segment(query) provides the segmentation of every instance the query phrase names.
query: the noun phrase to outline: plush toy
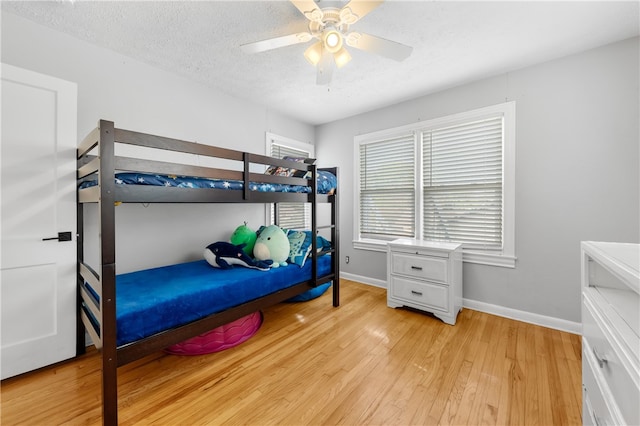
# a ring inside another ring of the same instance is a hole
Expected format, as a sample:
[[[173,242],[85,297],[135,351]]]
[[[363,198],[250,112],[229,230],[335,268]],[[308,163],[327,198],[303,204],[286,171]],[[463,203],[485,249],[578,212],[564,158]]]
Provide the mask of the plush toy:
[[[286,261],[289,255],[290,245],[288,238],[282,229],[275,225],[271,225],[261,229],[258,233],[258,237],[254,246],[253,254],[256,259],[264,261],[269,260],[273,261],[272,267],[287,266],[287,262]]]
[[[251,257],[247,256],[243,250],[243,245],[235,245],[225,242],[217,242],[207,246],[204,252],[204,258],[211,266],[223,269],[227,269],[231,268],[235,265],[243,266],[249,268],[257,269],[265,271],[270,269],[271,262],[266,260],[264,261],[254,261]]]
[[[243,250],[250,258],[253,254],[253,250],[257,237],[256,232],[247,226],[247,222],[244,222],[244,225],[238,226],[233,233],[230,238],[230,242],[235,245],[239,245],[244,244]]]

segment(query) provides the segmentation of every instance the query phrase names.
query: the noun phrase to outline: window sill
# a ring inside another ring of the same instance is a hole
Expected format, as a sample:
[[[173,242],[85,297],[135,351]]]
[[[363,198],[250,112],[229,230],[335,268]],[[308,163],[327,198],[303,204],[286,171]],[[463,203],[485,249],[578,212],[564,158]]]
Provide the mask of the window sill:
[[[485,265],[509,268],[515,268],[516,257],[503,254],[498,254],[469,251],[463,251],[463,262]],[[354,249],[366,250],[370,251],[383,252],[387,252],[387,242],[376,240],[354,240],[353,245]]]

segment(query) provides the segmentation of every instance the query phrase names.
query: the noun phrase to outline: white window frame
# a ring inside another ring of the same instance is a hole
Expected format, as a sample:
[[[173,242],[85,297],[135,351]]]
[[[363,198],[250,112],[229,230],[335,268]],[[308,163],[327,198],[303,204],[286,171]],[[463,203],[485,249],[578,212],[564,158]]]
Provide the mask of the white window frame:
[[[502,252],[498,254],[467,249],[463,250],[463,258],[464,262],[514,268],[516,259],[515,252],[515,173],[516,113],[515,102],[512,101],[439,118],[413,123],[403,126],[355,136],[354,141],[354,157],[353,178],[355,189],[353,216],[354,232],[353,247],[357,249],[385,252],[387,248],[387,241],[361,238],[360,233],[360,144],[382,139],[390,138],[403,133],[414,132],[417,145],[421,132],[426,130],[448,126],[479,119],[497,114],[502,114],[504,118],[503,135],[503,148],[502,152],[503,166],[502,186],[503,196],[502,227],[503,237]],[[421,221],[422,217],[422,211],[421,201],[416,201],[417,208],[415,229],[418,236],[422,233]],[[416,200],[422,200],[422,179],[418,179],[416,186]],[[417,174],[421,173],[421,154],[416,160]]]
[[[265,155],[270,157],[271,153],[272,145],[275,144],[287,147],[308,153],[309,158],[315,158],[315,146],[311,144],[282,136],[269,132],[265,132]],[[265,209],[265,223],[272,224],[273,208],[273,204],[269,204],[271,205]],[[304,203],[305,209],[310,209],[309,205]],[[310,210],[308,214],[310,215]]]

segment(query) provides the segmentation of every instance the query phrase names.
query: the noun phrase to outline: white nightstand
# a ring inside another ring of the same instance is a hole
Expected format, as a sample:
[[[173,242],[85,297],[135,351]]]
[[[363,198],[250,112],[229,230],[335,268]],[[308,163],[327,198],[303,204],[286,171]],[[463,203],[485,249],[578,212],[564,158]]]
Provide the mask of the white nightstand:
[[[437,317],[449,324],[455,325],[457,314],[462,308],[462,246],[456,243],[434,242],[411,239],[399,239],[388,243],[388,258],[387,303],[389,307],[395,308],[406,306],[433,313]]]

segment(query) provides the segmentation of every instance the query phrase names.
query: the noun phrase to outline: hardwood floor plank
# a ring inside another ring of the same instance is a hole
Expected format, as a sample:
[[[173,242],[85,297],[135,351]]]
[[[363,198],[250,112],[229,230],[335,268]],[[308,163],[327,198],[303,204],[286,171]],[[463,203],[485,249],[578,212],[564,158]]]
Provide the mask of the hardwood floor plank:
[[[487,352],[489,344],[481,339],[485,325],[486,325],[488,316],[473,311],[463,310],[463,313],[467,311],[474,314],[469,317],[469,321],[473,323],[476,331],[471,343],[467,348],[465,355],[465,362],[471,363],[471,370],[467,382],[465,386],[460,405],[453,420],[450,424],[469,424],[469,417],[476,398],[480,391],[478,387],[482,373],[482,368]]]
[[[525,343],[526,329],[528,325],[523,323],[514,322],[510,328],[513,334],[509,335],[509,343],[514,342],[515,344],[514,352],[511,354],[513,358],[507,361],[507,365],[504,371],[506,376],[507,381],[502,388],[498,413],[497,424],[524,424],[526,382],[528,378],[526,370]]]
[[[448,346],[452,349],[452,353],[448,354],[443,354],[444,373],[441,384],[437,386],[437,390],[435,397],[428,414],[428,423],[439,423],[443,417],[446,408],[454,411],[446,416],[455,416],[458,404],[458,398],[455,397],[456,394],[462,395],[464,388],[465,377],[458,379],[459,374],[467,375],[471,368],[467,364],[467,373],[465,373],[465,353],[471,347],[470,343],[474,334],[474,330],[470,322],[461,322],[458,327],[451,327],[455,334],[451,337],[457,342],[455,346],[448,343]],[[460,379],[459,388],[455,388]]]
[[[410,324],[412,335],[400,342],[396,348],[397,360],[401,370],[397,375],[395,382],[384,397],[381,403],[382,409],[372,414],[370,418],[372,424],[409,424],[415,410],[414,395],[414,390],[420,383],[427,373],[428,369],[425,365],[424,355],[433,345],[437,334],[436,329],[440,325],[435,318],[405,310],[395,310],[397,316],[407,317],[413,320]],[[431,319],[425,321],[426,317]]]
[[[524,345],[525,349],[524,358],[525,372],[527,379],[525,382],[525,409],[523,415],[531,425],[543,425],[540,420],[540,406],[538,390],[538,369],[537,362],[538,356],[536,353],[536,341],[535,336],[536,326],[528,325],[525,329]]]
[[[391,309],[386,306],[386,290],[345,280],[341,284],[342,306],[332,308],[330,292],[310,302],[277,305],[264,311],[264,323],[256,335],[241,345],[223,352],[191,357],[156,353],[119,369],[119,418],[122,425],[197,425],[201,424],[304,425],[519,424],[520,425],[581,424],[581,356],[580,337],[463,308],[454,327],[430,315],[406,309]],[[99,425],[101,420],[100,360],[97,351],[90,351],[86,356],[3,381],[0,388],[2,403],[0,419],[3,425]]]
[[[500,407],[499,401],[501,388],[509,385],[509,379],[506,373],[508,369],[505,368],[506,356],[506,350],[510,335],[507,330],[513,326],[513,320],[501,320],[496,327],[497,331],[492,346],[495,350],[495,354],[489,375],[489,387],[484,391],[485,399],[481,423],[493,425],[497,424],[498,413],[500,409],[508,409],[508,407]]]
[[[498,337],[502,332],[501,321],[498,317],[490,316],[487,320],[482,339],[488,345],[487,352],[483,361],[481,368],[482,373],[478,385],[479,390],[477,394],[470,412],[468,420],[469,424],[495,424],[495,418],[492,422],[491,419],[495,414],[495,406],[490,405],[490,395],[496,392],[495,387],[500,385],[500,379],[496,377],[492,367],[500,360],[499,349],[497,345]]]
[[[538,424],[543,425],[547,425],[554,424],[554,413],[553,415],[551,388],[549,381],[549,375],[548,371],[552,366],[553,360],[548,359],[548,354],[545,348],[545,341],[544,336],[547,330],[542,328],[535,328],[535,343],[534,347],[536,352],[535,364],[536,370],[536,380],[539,406],[538,407],[539,413],[538,420]]]

